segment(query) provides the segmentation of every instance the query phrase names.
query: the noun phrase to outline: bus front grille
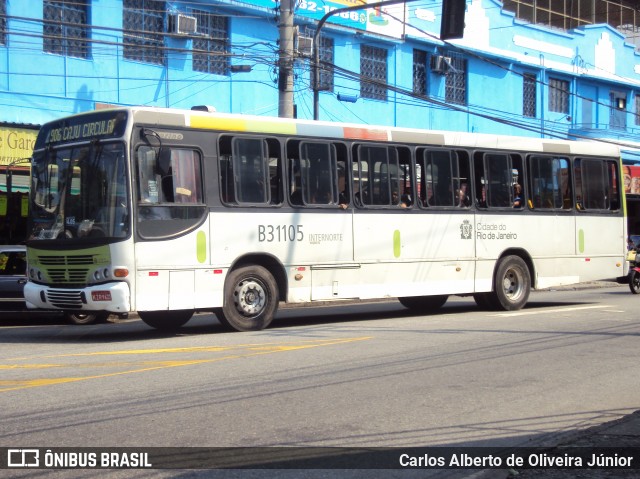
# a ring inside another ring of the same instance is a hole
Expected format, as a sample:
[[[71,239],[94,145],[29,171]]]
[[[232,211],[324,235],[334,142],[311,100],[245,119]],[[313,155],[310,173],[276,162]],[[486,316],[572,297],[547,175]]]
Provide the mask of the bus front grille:
[[[81,291],[73,290],[55,290],[53,289],[46,292],[48,302],[55,307],[65,309],[80,309],[85,301],[83,301],[83,296]]]
[[[70,256],[63,255],[59,256],[39,255],[38,259],[41,264],[45,266],[53,266],[76,265],[90,265],[95,264],[94,255],[68,255]]]
[[[57,284],[86,284],[87,281],[88,269],[78,269],[56,268],[48,269],[49,277],[52,283]]]

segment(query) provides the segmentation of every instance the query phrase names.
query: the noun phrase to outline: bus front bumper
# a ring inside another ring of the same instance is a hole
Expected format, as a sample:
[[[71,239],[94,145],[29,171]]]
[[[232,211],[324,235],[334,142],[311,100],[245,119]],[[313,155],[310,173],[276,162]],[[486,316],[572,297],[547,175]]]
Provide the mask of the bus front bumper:
[[[115,282],[78,289],[70,288],[57,288],[38,284],[28,281],[24,288],[24,294],[27,306],[31,309],[57,309],[71,311],[108,311],[112,313],[125,313],[130,311],[130,294],[129,285],[124,282]]]

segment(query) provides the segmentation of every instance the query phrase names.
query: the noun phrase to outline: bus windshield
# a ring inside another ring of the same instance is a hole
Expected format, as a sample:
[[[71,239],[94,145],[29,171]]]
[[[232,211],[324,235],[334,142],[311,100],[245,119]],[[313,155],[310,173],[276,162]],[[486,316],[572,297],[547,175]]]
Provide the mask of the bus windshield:
[[[100,238],[104,240],[126,238],[130,230],[130,208],[127,191],[127,180],[124,143],[99,144],[95,142],[90,144],[56,149],[47,148],[34,154],[32,166],[32,183],[30,201],[31,212],[28,238],[33,240],[54,239],[75,239],[79,240]]]

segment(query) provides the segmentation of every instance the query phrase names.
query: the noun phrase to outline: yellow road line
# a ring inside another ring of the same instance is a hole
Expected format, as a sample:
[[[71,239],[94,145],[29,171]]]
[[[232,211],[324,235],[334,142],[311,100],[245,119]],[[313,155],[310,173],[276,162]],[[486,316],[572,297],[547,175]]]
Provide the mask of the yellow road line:
[[[286,348],[285,350],[332,345],[350,342],[372,339],[371,337],[356,337],[354,338],[346,338],[319,340],[303,340],[302,345],[294,343],[270,343],[244,344],[229,346],[207,346],[175,348],[164,348],[142,349],[111,351],[99,351],[87,353],[75,353],[58,355],[38,356],[40,358],[59,358],[70,357],[93,356],[133,355],[175,353],[214,352],[230,351],[239,349],[262,350],[272,348],[279,350]],[[13,361],[33,359],[35,357],[20,357],[9,359]]]
[[[92,364],[86,363],[80,365],[71,363],[67,364],[8,364],[0,365],[0,369],[11,370],[19,370],[60,368],[100,367],[145,366],[132,369],[95,375],[71,377],[0,380],[0,392],[6,392],[30,388],[112,377],[127,374],[133,374],[176,367],[182,367],[242,358],[274,353],[284,352],[328,346],[372,339],[372,337],[358,337],[354,338],[343,338],[328,340],[310,340],[299,343],[275,343],[242,345],[230,347],[203,347],[135,350],[109,351],[103,351],[52,356],[46,356],[50,358],[89,357],[104,355],[160,354],[172,353],[217,352],[234,349],[246,350],[245,352],[216,358],[185,360],[145,361],[138,363],[124,363],[120,362]]]

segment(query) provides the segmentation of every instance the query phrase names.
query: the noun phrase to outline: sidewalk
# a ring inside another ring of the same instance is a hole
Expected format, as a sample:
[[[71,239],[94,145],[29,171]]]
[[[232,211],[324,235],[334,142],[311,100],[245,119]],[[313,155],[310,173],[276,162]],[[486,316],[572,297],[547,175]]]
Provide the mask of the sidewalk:
[[[563,440],[556,446],[549,451],[563,451],[573,447],[616,448],[640,448],[640,410],[613,421],[589,428]],[[634,469],[539,469],[524,469],[510,472],[508,479],[628,479],[640,477],[640,465],[636,464]]]

